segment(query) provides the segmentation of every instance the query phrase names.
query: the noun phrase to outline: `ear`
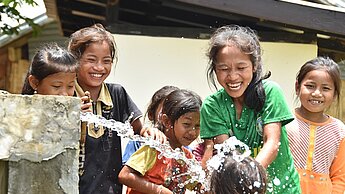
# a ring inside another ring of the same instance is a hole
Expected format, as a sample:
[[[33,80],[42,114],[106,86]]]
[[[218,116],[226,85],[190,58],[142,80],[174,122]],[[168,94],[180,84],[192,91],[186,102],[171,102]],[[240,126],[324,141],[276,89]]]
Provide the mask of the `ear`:
[[[253,63],[253,73],[255,73],[257,69],[257,65],[254,65]]]
[[[296,79],[295,86],[295,93],[298,97],[300,90],[300,85],[299,85],[297,80]]]
[[[166,114],[162,114],[161,117],[161,121],[163,125],[166,129],[170,129],[172,125],[171,124],[170,120]]]
[[[33,75],[29,75],[28,80],[31,87],[35,90],[37,90],[37,88],[39,84],[39,80],[34,76]]]

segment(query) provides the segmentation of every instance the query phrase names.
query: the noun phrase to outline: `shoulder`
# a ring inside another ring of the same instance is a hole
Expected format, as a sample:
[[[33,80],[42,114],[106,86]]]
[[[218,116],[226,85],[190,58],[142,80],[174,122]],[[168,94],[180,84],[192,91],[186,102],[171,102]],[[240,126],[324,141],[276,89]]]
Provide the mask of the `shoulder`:
[[[343,138],[345,135],[345,124],[340,120],[334,117],[330,116],[332,120],[332,122],[335,126],[335,127],[339,129],[340,133],[340,134]]]
[[[122,85],[113,83],[105,83],[109,91],[114,91],[119,90],[117,91],[124,90],[124,87]]]
[[[265,92],[266,95],[266,99],[273,99],[278,101],[284,99],[285,99],[284,93],[280,85],[277,83],[273,81],[269,80],[263,80],[263,85]]]
[[[124,99],[128,98],[129,95],[128,94],[124,87],[122,85],[113,83],[105,83],[108,90],[113,99],[115,98],[119,98]]]
[[[224,89],[223,88],[221,89],[215,93],[208,96],[207,96],[203,102],[203,104],[208,105],[206,104],[210,104],[214,105],[215,103],[218,104],[220,103],[221,105],[225,100],[225,99],[229,98],[231,99]]]
[[[185,154],[188,159],[194,158],[193,157],[193,155],[191,151],[184,147],[182,147],[182,150]]]
[[[274,81],[270,80],[263,80],[262,83],[263,81],[263,86],[266,92],[268,91],[277,90],[281,90],[281,88],[279,84]]]
[[[147,145],[143,146],[142,146],[130,157],[134,156],[141,155],[151,156],[147,158],[155,158],[155,157],[157,154],[157,150]]]

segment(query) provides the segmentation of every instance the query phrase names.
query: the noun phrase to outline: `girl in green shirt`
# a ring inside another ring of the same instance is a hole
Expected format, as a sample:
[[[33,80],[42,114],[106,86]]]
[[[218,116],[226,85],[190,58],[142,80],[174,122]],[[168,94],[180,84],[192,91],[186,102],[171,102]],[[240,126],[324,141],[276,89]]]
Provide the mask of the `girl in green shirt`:
[[[235,26],[225,26],[216,30],[210,40],[210,47],[208,53],[209,60],[208,73],[208,81],[217,88],[215,79],[222,88],[205,99],[202,106],[200,122],[201,128],[201,138],[205,140],[205,152],[201,162],[205,166],[207,160],[212,156],[214,144],[218,144],[223,142],[231,136],[236,136],[236,138],[247,144],[251,149],[253,157],[267,170],[269,178],[267,189],[267,193],[274,193],[295,194],[300,192],[299,180],[288,145],[287,135],[285,129],[285,125],[293,120],[293,116],[288,107],[282,91],[278,85],[271,81],[262,81],[270,76],[270,73],[263,75],[262,70],[261,47],[257,36],[254,31],[247,27]]]

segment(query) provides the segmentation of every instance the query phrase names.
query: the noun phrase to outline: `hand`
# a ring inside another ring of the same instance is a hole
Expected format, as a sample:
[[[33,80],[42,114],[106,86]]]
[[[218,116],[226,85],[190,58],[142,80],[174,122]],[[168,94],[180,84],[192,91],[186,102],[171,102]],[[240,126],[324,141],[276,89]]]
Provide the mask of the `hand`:
[[[92,104],[90,101],[90,92],[86,91],[85,94],[85,96],[81,97],[82,102],[81,107],[81,111],[84,112],[91,112],[90,106],[91,108]]]
[[[153,137],[153,138],[161,143],[165,143],[167,142],[167,138],[166,138],[165,134],[158,129],[156,128],[145,127],[141,129],[140,134],[141,136],[145,137],[149,137],[149,136]]]

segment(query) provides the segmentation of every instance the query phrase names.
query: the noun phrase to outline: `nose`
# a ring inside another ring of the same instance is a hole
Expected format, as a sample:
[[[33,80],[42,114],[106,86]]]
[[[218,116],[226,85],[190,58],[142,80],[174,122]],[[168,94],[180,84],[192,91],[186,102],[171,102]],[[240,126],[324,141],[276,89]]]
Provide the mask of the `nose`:
[[[100,71],[104,69],[104,65],[103,67],[102,63],[99,62],[93,65],[93,67],[94,69]]]
[[[59,93],[60,96],[68,96],[68,91],[65,87],[64,89],[62,89]]]
[[[231,79],[232,80],[237,78],[238,72],[234,70],[230,69],[228,69],[227,73],[227,77]]]
[[[316,89],[312,94],[312,96],[321,96],[321,93],[319,89]]]

